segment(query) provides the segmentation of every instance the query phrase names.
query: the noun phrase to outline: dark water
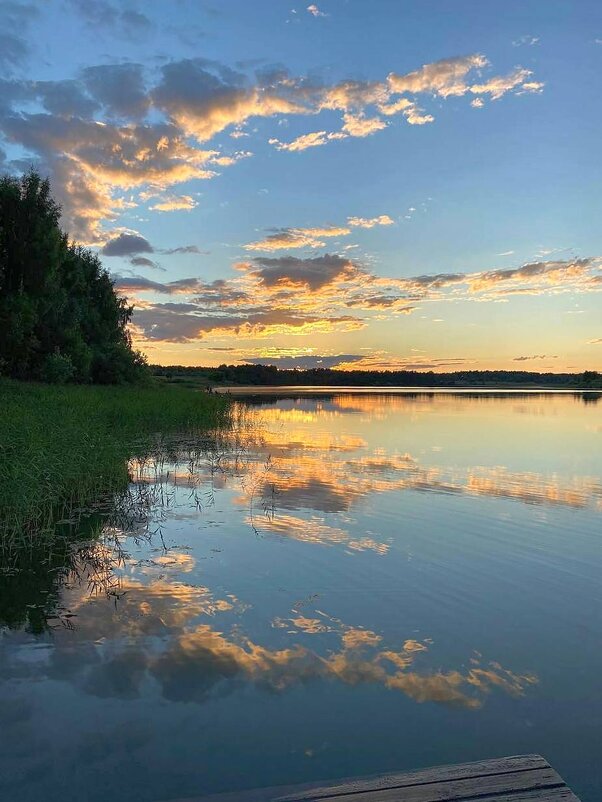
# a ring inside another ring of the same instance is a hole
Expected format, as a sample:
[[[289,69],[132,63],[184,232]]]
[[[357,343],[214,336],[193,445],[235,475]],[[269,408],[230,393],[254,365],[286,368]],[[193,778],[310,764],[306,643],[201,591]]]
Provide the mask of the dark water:
[[[0,798],[23,802],[65,800],[170,800],[213,792],[395,770],[527,752],[543,753],[586,802],[602,799],[602,402],[573,395],[488,396],[329,394],[276,399],[261,397],[246,413],[237,433],[198,443],[174,442],[152,462],[132,466],[133,483],[97,540],[89,540],[99,517],[82,518],[78,543],[41,551],[0,574]]]

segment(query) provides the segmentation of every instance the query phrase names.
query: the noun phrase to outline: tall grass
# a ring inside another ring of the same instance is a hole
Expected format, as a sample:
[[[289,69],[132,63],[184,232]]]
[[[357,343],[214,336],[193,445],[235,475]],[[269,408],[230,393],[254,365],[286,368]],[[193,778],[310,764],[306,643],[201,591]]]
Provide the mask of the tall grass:
[[[107,493],[123,489],[128,484],[127,463],[129,458],[146,454],[162,433],[211,428],[228,424],[229,406],[225,398],[173,387],[139,387],[53,386],[0,381],[0,546],[18,542],[24,543],[53,532],[58,521],[73,510],[86,505]]]

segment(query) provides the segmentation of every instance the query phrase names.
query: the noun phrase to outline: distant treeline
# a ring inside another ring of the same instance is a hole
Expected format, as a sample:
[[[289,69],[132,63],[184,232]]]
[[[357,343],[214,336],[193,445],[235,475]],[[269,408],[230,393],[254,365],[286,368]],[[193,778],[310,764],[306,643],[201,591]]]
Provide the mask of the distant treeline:
[[[33,171],[21,178],[0,177],[0,375],[21,379],[33,379],[57,383],[72,382],[105,384],[130,382],[141,377],[147,371],[144,358],[132,349],[127,329],[132,310],[123,299],[117,296],[109,275],[94,252],[71,243],[59,226],[60,208],[52,198],[49,183]]]
[[[580,374],[564,373],[543,373],[524,371],[462,371],[447,373],[404,371],[372,371],[358,370],[346,371],[324,368],[302,370],[280,369],[274,366],[249,364],[224,365],[217,367],[152,366],[152,373],[170,382],[183,383],[278,386],[289,385],[344,386],[461,387],[539,387],[588,389],[602,389],[602,374],[591,370]]]

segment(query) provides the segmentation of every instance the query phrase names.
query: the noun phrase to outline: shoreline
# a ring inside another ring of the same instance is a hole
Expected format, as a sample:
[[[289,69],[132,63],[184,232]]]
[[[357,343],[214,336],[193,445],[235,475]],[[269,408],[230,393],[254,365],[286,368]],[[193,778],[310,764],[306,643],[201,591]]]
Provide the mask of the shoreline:
[[[491,387],[487,386],[463,387],[450,387],[426,386],[402,387],[378,385],[364,385],[360,386],[346,385],[228,385],[216,385],[211,387],[211,392],[215,393],[237,395],[275,395],[284,393],[291,394],[335,394],[340,393],[351,394],[355,393],[398,394],[466,394],[470,393],[487,394],[585,394],[602,395],[602,390],[589,388],[553,388],[545,386],[537,387],[530,386],[520,387]]]

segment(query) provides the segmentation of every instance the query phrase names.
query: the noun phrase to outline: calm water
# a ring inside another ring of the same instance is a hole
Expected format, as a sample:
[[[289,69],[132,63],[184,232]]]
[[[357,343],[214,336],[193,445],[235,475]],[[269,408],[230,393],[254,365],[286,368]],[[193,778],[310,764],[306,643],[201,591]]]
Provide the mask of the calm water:
[[[81,520],[79,544],[36,555],[23,566],[2,566],[0,608],[0,799],[153,802],[228,790],[396,770],[526,752],[543,753],[586,802],[602,799],[602,400],[569,395],[459,396],[325,393],[319,396],[262,397],[244,406],[238,433],[199,443],[168,443],[155,461],[131,465],[134,482],[105,525],[101,540],[86,540],[98,516]]]

